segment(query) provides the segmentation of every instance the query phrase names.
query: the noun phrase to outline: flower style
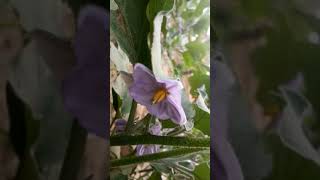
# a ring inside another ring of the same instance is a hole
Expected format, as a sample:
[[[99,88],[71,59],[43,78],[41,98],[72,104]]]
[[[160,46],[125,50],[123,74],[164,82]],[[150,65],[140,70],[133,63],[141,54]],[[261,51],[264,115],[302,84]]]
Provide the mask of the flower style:
[[[109,75],[107,71],[109,53],[108,49],[110,48],[109,41],[109,14],[102,8],[90,5],[83,8],[80,12],[78,21],[77,30],[74,46],[77,63],[70,74],[68,74],[63,83],[63,94],[65,106],[69,112],[78,119],[81,126],[85,128],[89,132],[104,138],[106,138],[108,134],[108,121],[107,106],[108,101],[107,97],[107,93],[109,89],[109,85],[108,81]]]
[[[143,65],[138,63],[134,66],[133,77],[133,82],[129,88],[129,93],[132,98],[138,103],[145,106],[150,113],[160,119],[171,119],[175,123],[181,125],[185,124],[187,121],[185,113],[181,104],[181,92],[183,87],[180,81],[174,80],[163,80],[156,78],[148,68]]]
[[[136,155],[139,156],[148,154],[152,154],[158,152],[160,148],[160,145],[137,145],[136,150]],[[157,122],[157,123],[151,126],[149,130],[149,133],[153,135],[161,135],[161,127],[162,129],[161,123]]]

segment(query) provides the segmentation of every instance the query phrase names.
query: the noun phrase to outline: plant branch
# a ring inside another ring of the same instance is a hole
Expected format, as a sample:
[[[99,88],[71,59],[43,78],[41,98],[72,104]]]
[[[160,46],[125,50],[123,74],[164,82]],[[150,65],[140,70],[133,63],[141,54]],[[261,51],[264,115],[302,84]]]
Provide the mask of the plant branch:
[[[133,100],[132,99],[132,103],[130,112],[126,127],[125,132],[128,134],[130,134],[132,129],[133,129],[134,124],[134,120],[137,106],[137,103]]]
[[[151,144],[168,145],[177,146],[196,147],[210,147],[210,138],[199,138],[179,137],[165,136],[145,135],[139,135],[135,136],[125,135],[118,135],[114,136],[110,136],[110,145],[113,146],[130,145],[147,144]]]

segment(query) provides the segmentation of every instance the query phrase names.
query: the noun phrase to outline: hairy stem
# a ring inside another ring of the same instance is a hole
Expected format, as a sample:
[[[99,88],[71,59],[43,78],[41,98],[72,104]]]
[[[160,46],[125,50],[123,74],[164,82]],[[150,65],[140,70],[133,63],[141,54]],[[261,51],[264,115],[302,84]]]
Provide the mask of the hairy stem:
[[[128,135],[118,135],[116,136],[111,136],[110,139],[110,145],[113,146],[130,145],[147,144],[151,144],[168,145],[177,146],[196,147],[210,147],[210,138],[199,138],[179,137],[165,136],[145,135],[130,136]]]

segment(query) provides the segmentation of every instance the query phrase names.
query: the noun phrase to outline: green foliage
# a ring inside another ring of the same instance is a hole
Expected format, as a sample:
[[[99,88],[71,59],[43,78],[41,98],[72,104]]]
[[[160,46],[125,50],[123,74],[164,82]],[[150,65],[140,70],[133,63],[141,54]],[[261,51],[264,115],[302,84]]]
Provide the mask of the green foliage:
[[[205,135],[210,135],[210,121],[207,104],[209,103],[206,94],[210,91],[209,76],[209,38],[208,34],[209,22],[209,0],[203,0],[199,1],[195,0],[190,1],[178,0],[162,0],[138,1],[114,0],[117,6],[113,5],[111,12],[111,27],[115,45],[112,49],[113,55],[118,54],[121,48],[127,54],[128,58],[132,64],[139,62],[149,67],[153,72],[156,77],[173,79],[180,78],[182,79],[186,71],[192,71],[193,82],[189,78],[189,85],[192,89],[192,95],[198,97],[198,103],[190,103],[188,92],[183,91],[182,98],[182,105],[185,111],[188,121],[187,125],[181,127],[169,120],[161,120],[163,131],[167,136],[158,137],[147,135],[145,133],[145,124],[155,123],[143,120],[139,120],[135,123],[129,123],[134,131],[129,134],[140,135],[142,131],[143,135],[139,136],[134,139],[126,137],[121,140],[122,144],[116,144],[121,145],[136,143],[134,144],[151,144],[156,143],[164,144],[160,147],[167,152],[174,152],[179,150],[178,146],[195,146],[203,138],[209,145],[210,139]],[[194,168],[199,164],[209,161],[208,151],[202,152],[192,153],[193,151],[179,155],[175,154],[169,158],[161,158],[150,155],[149,160],[142,157],[131,156],[134,152],[126,157],[122,157],[118,160],[114,160],[113,163],[125,162],[131,160],[137,163],[148,161],[152,162],[151,165],[154,171],[151,178],[159,179],[161,174],[166,173],[170,178],[177,177],[191,178]],[[124,101],[127,93],[124,86],[120,84],[113,84],[115,100],[121,99],[121,107],[128,103]],[[126,58],[118,56],[113,56],[115,61],[122,61],[113,63],[117,65],[117,71],[121,71],[121,64],[125,64]],[[180,138],[176,135],[183,135],[185,139],[191,138],[201,138],[189,145],[187,141],[183,142],[173,141]],[[205,84],[208,92],[201,92],[197,89]],[[199,172],[209,173],[208,169],[200,168]],[[195,124],[199,130],[195,128],[193,124],[197,116],[199,123]],[[111,136],[111,144],[114,144],[114,140],[115,136]],[[147,142],[143,142],[145,137],[150,137]],[[132,172],[121,172],[126,176]],[[169,140],[164,143],[163,139]],[[113,174],[118,174],[114,170]],[[116,50],[118,44],[118,53]],[[119,106],[119,102],[115,107]],[[199,156],[201,160],[197,160]]]
[[[150,0],[148,4],[146,12],[148,20],[150,20],[149,21],[151,25],[156,15],[161,11],[166,11],[166,12],[170,11],[173,7],[175,0]]]
[[[149,179],[150,180],[157,180],[161,179],[161,173],[160,173],[156,171],[155,172],[154,171]]]
[[[201,61],[208,56],[209,48],[210,46],[209,42],[202,42],[198,40],[194,41],[192,41],[188,43],[184,46],[186,47],[186,52],[190,53],[193,59],[192,62],[195,63],[198,61]]]
[[[150,30],[150,26],[145,12],[148,4],[148,0],[131,1],[123,0],[115,0],[115,1],[119,7],[116,11],[111,11],[111,17],[110,15],[111,23],[110,22],[112,32],[115,36],[120,46],[127,54],[131,62],[134,63],[140,62],[151,68],[150,55],[150,51],[148,51],[147,37]]]
[[[210,167],[205,163],[202,164],[196,167],[194,175],[195,176],[195,180],[210,180]]]

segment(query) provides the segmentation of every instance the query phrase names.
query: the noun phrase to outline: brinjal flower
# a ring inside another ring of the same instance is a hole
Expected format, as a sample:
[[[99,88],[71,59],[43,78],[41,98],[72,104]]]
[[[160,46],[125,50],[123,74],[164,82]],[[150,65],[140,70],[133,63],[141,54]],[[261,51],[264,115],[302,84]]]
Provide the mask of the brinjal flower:
[[[160,148],[160,145],[137,145],[136,150],[136,155],[139,156],[148,154],[152,154],[158,152]],[[150,134],[155,135],[161,135],[161,127],[162,129],[161,123],[157,122],[157,123],[151,126],[148,131],[149,131]]]
[[[85,128],[89,132],[102,137],[106,138],[108,134],[108,128],[107,123],[108,121],[107,106],[108,101],[107,96],[109,89],[109,85],[108,81],[109,75],[107,71],[110,46],[109,39],[109,13],[97,6],[89,5],[80,10],[77,26],[77,31],[74,44],[74,47],[77,63],[70,74],[68,74],[63,83],[63,92],[64,102],[67,109],[74,116],[77,118],[81,126]]]
[[[133,82],[129,88],[129,93],[132,98],[138,103],[146,107],[150,114],[155,116],[160,119],[171,119],[175,123],[181,125],[185,124],[187,121],[185,113],[181,104],[181,92],[183,88],[181,81],[167,79],[165,80],[156,78],[149,69],[143,65],[138,63],[134,66],[133,77]]]

